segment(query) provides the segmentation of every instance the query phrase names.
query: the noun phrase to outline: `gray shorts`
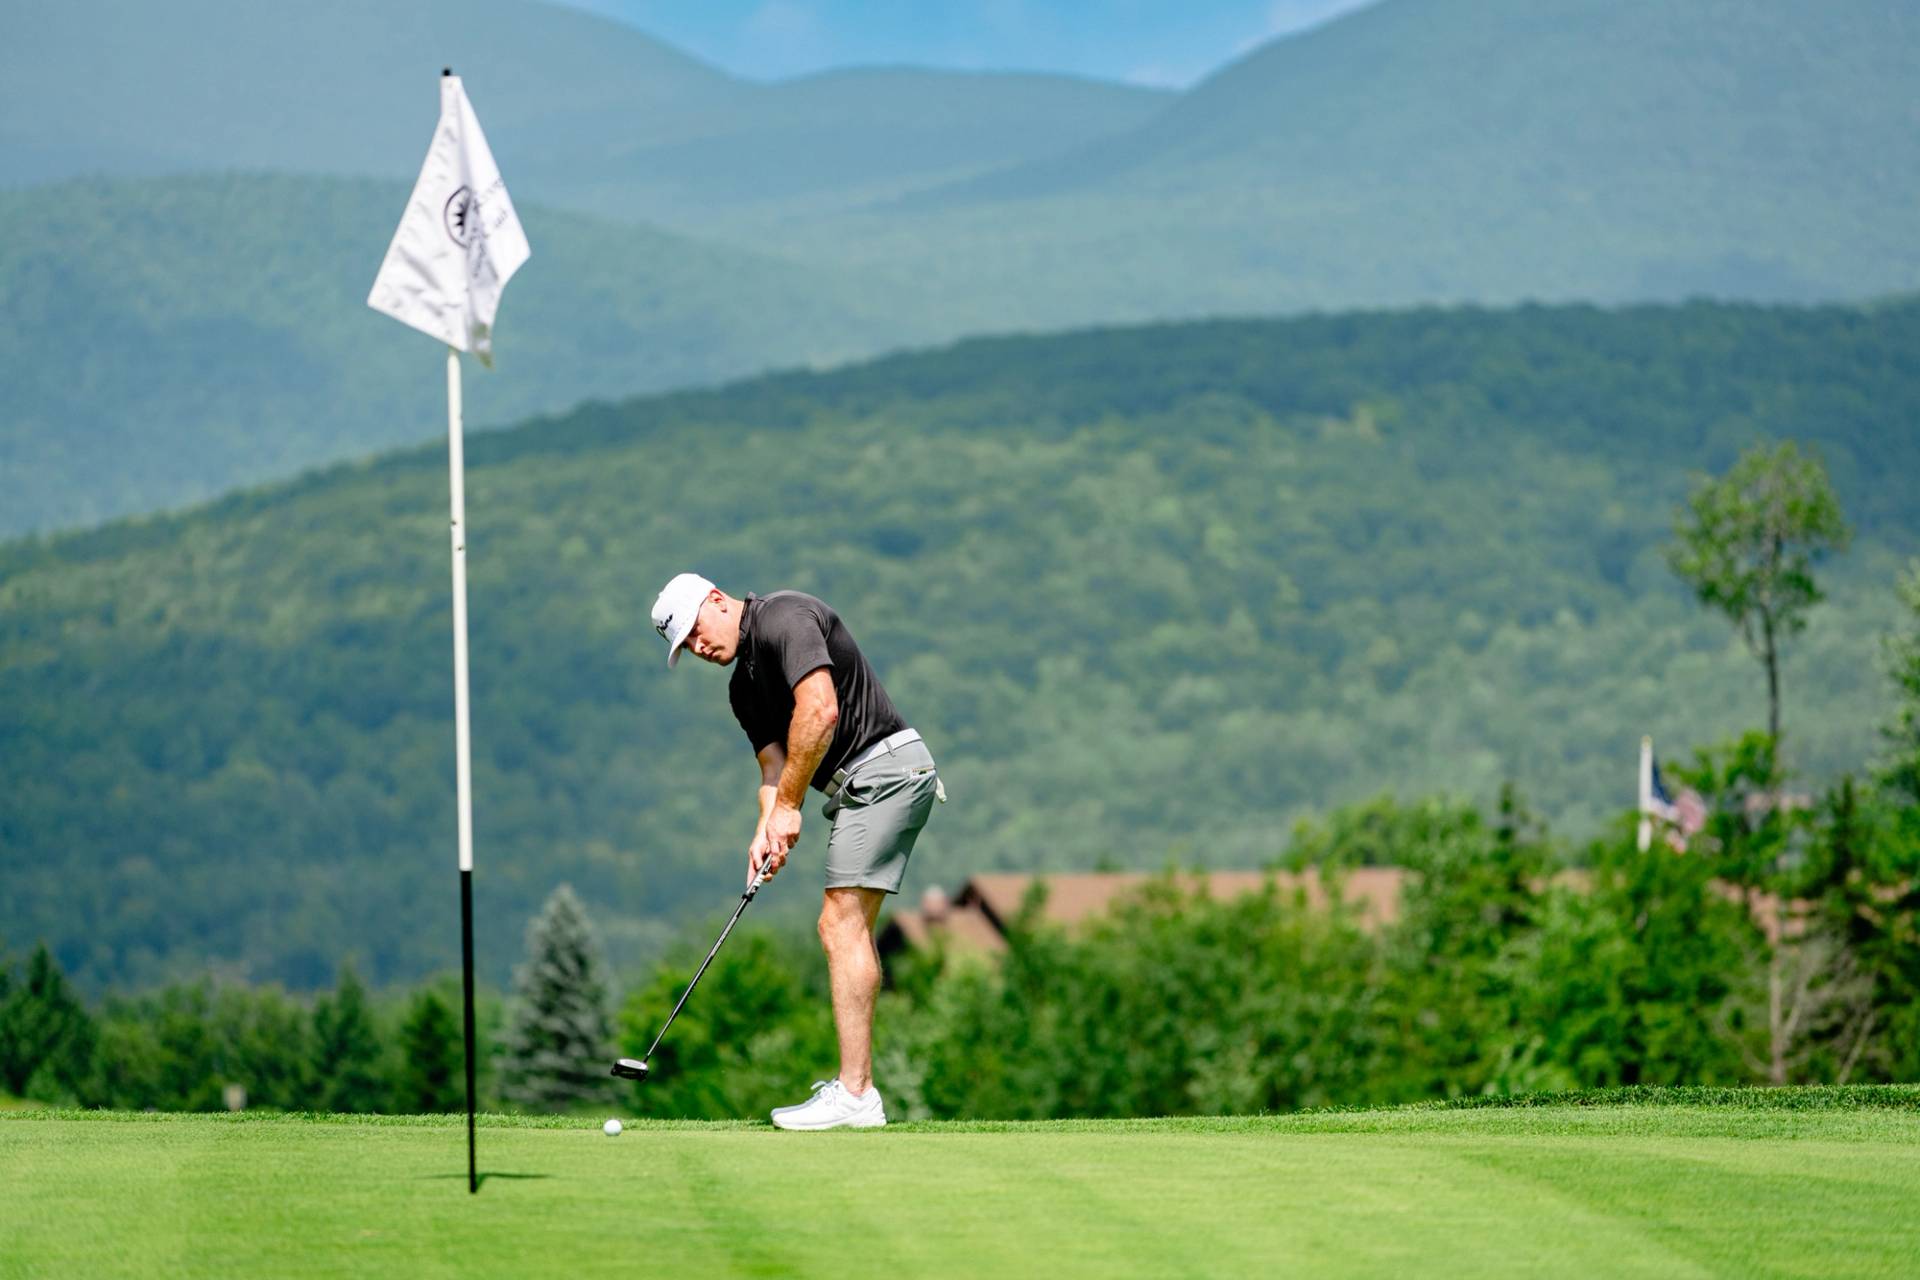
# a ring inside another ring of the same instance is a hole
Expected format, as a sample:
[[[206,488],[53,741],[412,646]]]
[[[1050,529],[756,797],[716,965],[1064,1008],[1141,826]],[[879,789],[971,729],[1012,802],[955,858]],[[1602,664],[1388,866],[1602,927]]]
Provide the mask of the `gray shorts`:
[[[923,743],[913,742],[873,758],[854,772],[840,792],[827,802],[822,814],[831,824],[826,859],[826,888],[866,887],[899,893],[911,853],[936,801],[937,774],[933,759]]]

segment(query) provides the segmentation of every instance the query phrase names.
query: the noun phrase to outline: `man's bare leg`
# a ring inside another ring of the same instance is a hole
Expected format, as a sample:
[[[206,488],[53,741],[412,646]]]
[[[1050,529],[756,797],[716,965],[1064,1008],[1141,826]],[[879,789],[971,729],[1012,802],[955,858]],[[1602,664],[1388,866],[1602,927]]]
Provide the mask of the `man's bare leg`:
[[[818,930],[828,960],[832,1001],[840,1049],[839,1081],[853,1094],[864,1094],[871,1085],[871,1039],[875,1002],[882,974],[871,931],[886,893],[872,888],[830,888],[826,890]]]

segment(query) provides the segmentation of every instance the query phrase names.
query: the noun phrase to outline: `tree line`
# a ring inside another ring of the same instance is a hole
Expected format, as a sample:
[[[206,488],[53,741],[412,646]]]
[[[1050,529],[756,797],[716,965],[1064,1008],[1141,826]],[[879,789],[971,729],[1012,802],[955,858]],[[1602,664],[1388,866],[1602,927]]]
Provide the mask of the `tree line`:
[[[464,1038],[458,977],[375,997],[349,961],[331,990],[306,999],[278,987],[204,981],[172,984],[138,997],[110,996],[90,1010],[76,994],[43,944],[21,965],[0,955],[0,1090],[23,1098],[93,1107],[200,1111],[255,1108],[289,1111],[434,1113],[465,1108]],[[582,907],[570,888],[561,885],[528,930],[528,956],[509,1004],[491,989],[477,994],[477,1087],[489,1106],[551,1107],[606,1098],[600,1052],[610,1041],[603,968]]]
[[[1313,907],[1281,890],[1215,902],[1169,874],[1080,934],[1044,924],[1037,896],[1011,925],[1008,950],[997,961],[936,951],[897,958],[880,1008],[876,1077],[895,1117],[1043,1117],[1230,1113],[1633,1084],[1847,1083],[1920,1079],[1920,799],[1846,780],[1805,810],[1752,805],[1780,782],[1763,736],[1756,734],[1676,771],[1706,794],[1713,819],[1684,852],[1637,849],[1631,814],[1586,849],[1587,867],[1569,877],[1545,829],[1510,792],[1490,813],[1450,802],[1371,801],[1298,828],[1292,858],[1328,873],[1382,858],[1411,871],[1397,920],[1382,928],[1341,907]],[[307,1001],[275,988],[199,982],[84,1007],[43,948],[0,980],[0,1089],[27,1098],[97,1107],[455,1112],[464,1104],[457,986],[444,982],[374,999],[347,968],[333,990]],[[751,927],[729,941],[658,1053],[647,1085],[624,1086],[604,1075],[612,1055],[642,1053],[699,959],[690,945],[611,1002],[604,967],[550,934],[534,941],[515,995],[481,999],[481,1106],[571,1112],[613,1107],[658,1116],[739,1117],[792,1101],[835,1056],[822,963],[801,938]]]

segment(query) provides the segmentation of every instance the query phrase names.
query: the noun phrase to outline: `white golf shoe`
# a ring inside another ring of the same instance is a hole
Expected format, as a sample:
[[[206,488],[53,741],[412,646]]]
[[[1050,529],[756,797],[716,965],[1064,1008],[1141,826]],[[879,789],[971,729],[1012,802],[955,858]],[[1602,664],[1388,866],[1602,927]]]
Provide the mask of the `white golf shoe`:
[[[862,1095],[854,1096],[836,1079],[815,1083],[813,1095],[805,1103],[774,1109],[771,1113],[772,1124],[783,1129],[805,1131],[824,1130],[842,1127],[863,1128],[885,1126],[886,1120],[881,1094],[873,1085]]]

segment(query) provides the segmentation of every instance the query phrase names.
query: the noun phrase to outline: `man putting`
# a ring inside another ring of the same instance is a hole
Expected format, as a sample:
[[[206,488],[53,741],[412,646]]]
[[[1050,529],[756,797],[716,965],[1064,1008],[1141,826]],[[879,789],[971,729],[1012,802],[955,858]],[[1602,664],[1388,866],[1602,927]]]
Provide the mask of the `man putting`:
[[[747,879],[780,871],[802,828],[801,806],[809,784],[823,792],[829,830],[823,907],[817,928],[827,957],[840,1054],[838,1078],[819,1084],[808,1101],[771,1112],[775,1126],[804,1130],[885,1125],[883,1102],[871,1079],[871,1032],[881,970],[871,931],[884,897],[899,891],[913,847],[936,799],[945,799],[932,757],[916,732],[908,727],[835,611],[817,598],[793,590],[735,599],[698,574],[682,573],[667,583],[652,608],[653,625],[669,645],[668,666],[673,667],[683,649],[715,665],[735,664],[728,691],[733,713],[749,739],[760,766],[759,819],[748,852]]]

